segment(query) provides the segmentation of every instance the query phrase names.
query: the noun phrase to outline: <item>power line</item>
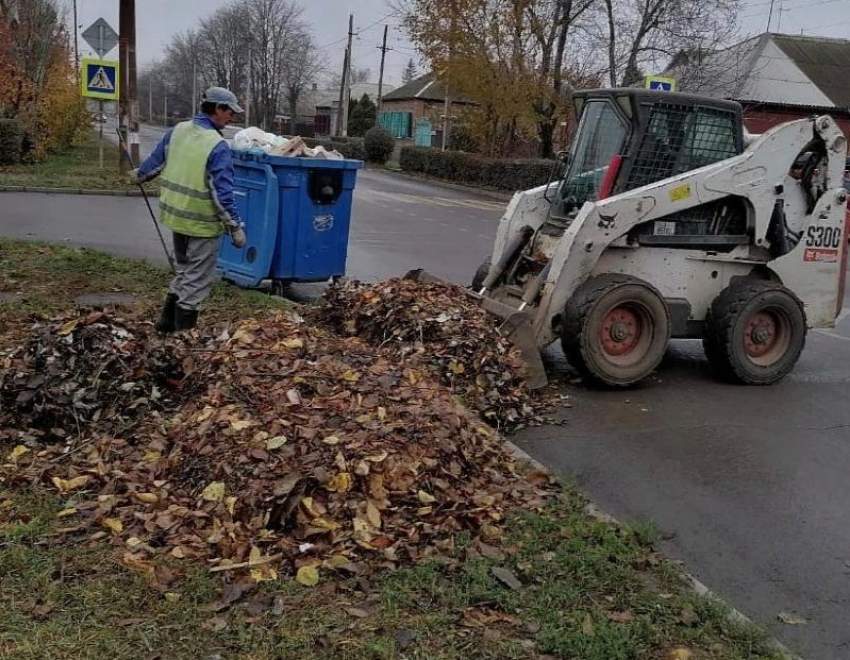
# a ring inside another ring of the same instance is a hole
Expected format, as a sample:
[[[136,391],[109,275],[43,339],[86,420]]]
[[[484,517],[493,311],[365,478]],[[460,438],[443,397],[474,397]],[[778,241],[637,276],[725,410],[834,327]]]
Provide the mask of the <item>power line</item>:
[[[379,19],[365,27],[353,33],[355,37],[358,36],[376,26],[386,20],[400,13],[401,10],[394,10],[394,11]],[[348,40],[348,35],[318,47],[317,50],[323,50],[327,48],[341,43]]]

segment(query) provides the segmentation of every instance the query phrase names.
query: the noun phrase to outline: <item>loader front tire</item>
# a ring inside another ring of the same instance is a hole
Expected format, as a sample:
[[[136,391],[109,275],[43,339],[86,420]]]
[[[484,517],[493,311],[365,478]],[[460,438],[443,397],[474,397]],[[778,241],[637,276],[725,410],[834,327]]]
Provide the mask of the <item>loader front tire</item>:
[[[632,276],[616,274],[605,274],[593,278],[580,287],[566,305],[562,330],[562,345],[568,361],[584,375],[599,384],[611,387],[624,387],[634,384],[649,375],[662,360],[670,337],[671,329],[668,305],[658,291],[648,283]]]
[[[803,303],[789,290],[778,283],[762,280],[749,280],[726,287],[713,301],[706,318],[706,331],[703,341],[704,350],[709,363],[722,378],[742,384],[757,385],[768,385],[778,382],[793,369],[804,347],[807,331],[807,324]]]
[[[471,289],[476,292],[480,291],[486,278],[487,278],[492,266],[492,262],[491,257],[488,257],[477,269],[471,281]]]

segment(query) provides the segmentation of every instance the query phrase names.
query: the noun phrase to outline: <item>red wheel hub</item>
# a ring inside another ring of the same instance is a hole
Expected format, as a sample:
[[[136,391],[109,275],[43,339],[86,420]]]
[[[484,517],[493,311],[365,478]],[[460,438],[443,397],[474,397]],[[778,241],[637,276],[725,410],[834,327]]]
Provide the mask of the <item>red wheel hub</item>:
[[[611,310],[604,318],[600,331],[600,338],[603,351],[607,354],[613,356],[621,356],[630,353],[638,343],[642,329],[640,316],[631,309],[624,306],[620,306]]]
[[[776,319],[769,313],[763,311],[753,314],[747,322],[744,332],[744,344],[747,355],[754,358],[762,357],[772,350],[777,343],[779,333]]]

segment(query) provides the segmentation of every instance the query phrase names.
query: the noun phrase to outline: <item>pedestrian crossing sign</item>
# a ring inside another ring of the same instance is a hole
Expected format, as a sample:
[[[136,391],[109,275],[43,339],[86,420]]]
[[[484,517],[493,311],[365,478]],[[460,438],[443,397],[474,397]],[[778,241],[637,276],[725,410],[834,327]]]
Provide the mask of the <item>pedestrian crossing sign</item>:
[[[81,77],[82,93],[84,97],[106,100],[119,100],[119,63],[116,61],[86,58],[82,60]]]
[[[645,77],[645,88],[656,91],[675,92],[676,90],[676,81],[674,78],[662,76],[651,75]]]

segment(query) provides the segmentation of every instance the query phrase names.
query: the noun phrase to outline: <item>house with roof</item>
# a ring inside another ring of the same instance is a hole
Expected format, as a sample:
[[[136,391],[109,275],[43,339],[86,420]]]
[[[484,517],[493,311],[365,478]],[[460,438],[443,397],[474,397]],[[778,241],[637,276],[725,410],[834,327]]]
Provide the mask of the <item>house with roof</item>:
[[[668,66],[667,73],[677,78],[680,90],[740,102],[744,110],[744,123],[751,133],[761,133],[778,124],[816,114],[830,114],[850,139],[850,41],[844,39],[771,33],[764,33],[723,50],[713,51],[691,51],[679,53]]]
[[[309,104],[314,110],[315,132],[316,137],[337,135],[337,123],[339,115],[339,87],[322,90],[313,90],[305,95],[305,104]],[[377,83],[356,83],[351,85],[350,96],[351,100],[360,100],[365,93],[377,103],[379,86]],[[384,84],[382,91],[386,96],[386,92],[395,89],[390,85]]]
[[[442,140],[443,120],[445,114],[447,95],[449,102],[449,118],[457,117],[463,109],[476,104],[475,100],[462,95],[451,95],[433,73],[427,73],[383,96],[380,124],[400,139],[415,139],[416,146],[439,146]]]

